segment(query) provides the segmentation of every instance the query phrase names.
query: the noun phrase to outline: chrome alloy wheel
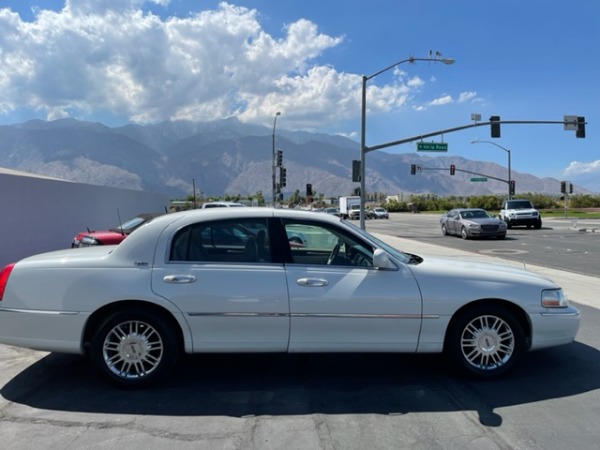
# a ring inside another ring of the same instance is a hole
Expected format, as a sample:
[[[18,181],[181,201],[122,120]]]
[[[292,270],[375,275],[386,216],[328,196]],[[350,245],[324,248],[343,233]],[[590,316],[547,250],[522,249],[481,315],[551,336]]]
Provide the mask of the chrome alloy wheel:
[[[496,370],[505,365],[511,358],[515,349],[515,335],[510,325],[500,317],[489,315],[482,315],[474,318],[464,327],[460,339],[460,347],[466,362],[473,367],[482,371],[491,371]]]
[[[145,377],[150,374],[160,365],[164,352],[164,344],[160,334],[157,330],[147,323],[139,320],[129,320],[117,324],[107,333],[103,342],[102,352],[104,362],[109,370],[118,377],[128,379],[136,379]]]

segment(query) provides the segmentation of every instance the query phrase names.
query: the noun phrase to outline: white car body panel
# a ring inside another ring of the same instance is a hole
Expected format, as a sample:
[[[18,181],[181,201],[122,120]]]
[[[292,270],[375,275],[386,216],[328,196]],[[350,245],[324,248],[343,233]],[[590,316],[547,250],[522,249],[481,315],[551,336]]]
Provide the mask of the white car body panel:
[[[292,264],[287,267],[291,314],[290,352],[327,351],[393,351],[412,352],[416,350],[421,324],[421,300],[418,287],[412,274],[404,267],[396,271],[379,271],[375,269],[355,267],[305,266]]]
[[[193,336],[193,352],[229,351],[233,352],[256,351],[283,352],[287,351],[289,335],[289,308],[285,272],[282,265],[272,264],[249,265],[243,264],[177,264],[171,263],[154,269],[152,283],[154,291],[173,302],[181,309]],[[182,278],[193,277],[194,281],[179,284],[165,281],[170,275]]]

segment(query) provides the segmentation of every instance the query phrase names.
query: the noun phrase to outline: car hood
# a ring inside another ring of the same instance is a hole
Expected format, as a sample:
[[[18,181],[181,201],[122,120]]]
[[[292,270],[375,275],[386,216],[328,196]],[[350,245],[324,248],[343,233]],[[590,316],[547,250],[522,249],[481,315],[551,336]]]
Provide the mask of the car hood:
[[[101,240],[112,239],[124,239],[127,235],[117,231],[107,230],[99,230],[101,231],[80,232],[77,236],[78,240],[83,237],[88,236],[94,237]]]
[[[529,271],[517,266],[484,262],[474,260],[438,257],[432,256],[423,256],[423,261],[418,264],[409,266],[423,290],[434,289],[452,291],[453,289],[468,288],[476,290],[484,285],[489,292],[490,285],[498,293],[504,289],[511,290],[520,289],[524,286],[533,287],[537,290],[542,289],[554,289],[559,287],[546,277]]]
[[[504,222],[499,219],[493,218],[483,218],[479,219],[475,218],[473,219],[464,219],[464,222],[471,222],[476,223],[480,225],[496,225],[500,222]]]

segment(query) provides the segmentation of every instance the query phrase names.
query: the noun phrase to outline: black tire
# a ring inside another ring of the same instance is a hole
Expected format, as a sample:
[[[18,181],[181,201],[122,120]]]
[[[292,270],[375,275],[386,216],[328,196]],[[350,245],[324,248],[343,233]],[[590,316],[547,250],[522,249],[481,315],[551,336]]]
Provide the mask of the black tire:
[[[506,238],[506,234],[501,234],[496,236],[497,238],[497,239],[501,240]]]
[[[466,228],[467,227],[462,227],[461,230],[461,238],[466,240],[467,239],[470,237],[468,232]]]
[[[132,389],[147,387],[165,379],[178,361],[181,351],[181,344],[175,332],[166,320],[153,311],[146,311],[136,308],[129,308],[112,314],[95,330],[91,341],[90,356],[93,363],[108,382],[119,387]]]
[[[541,229],[542,227],[542,220],[540,219],[537,221],[536,222],[534,226],[535,229]]]
[[[442,234],[445,236],[449,235],[448,234],[448,231],[446,225],[444,224],[441,225]]]
[[[453,364],[462,372],[475,377],[485,379],[497,377],[506,374],[514,366],[524,353],[526,348],[524,332],[514,313],[500,306],[493,305],[489,306],[481,305],[468,310],[452,320],[448,331],[445,349]]]

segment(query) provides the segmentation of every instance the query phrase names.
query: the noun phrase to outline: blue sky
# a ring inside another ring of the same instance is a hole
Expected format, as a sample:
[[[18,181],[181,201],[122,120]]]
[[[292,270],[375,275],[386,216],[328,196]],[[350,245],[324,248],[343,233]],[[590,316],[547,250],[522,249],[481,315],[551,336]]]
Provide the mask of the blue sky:
[[[0,124],[20,123],[34,118],[49,119],[72,117],[116,126],[128,123],[149,123],[172,119],[207,120],[236,116],[243,121],[271,126],[275,112],[281,111],[277,127],[345,135],[360,140],[360,79],[409,57],[426,58],[432,50],[457,61],[452,66],[429,62],[405,63],[372,79],[367,94],[367,145],[376,145],[471,123],[471,113],[481,114],[483,122],[495,114],[503,120],[561,121],[566,114],[586,117],[586,139],[576,139],[574,131],[564,131],[562,125],[502,125],[501,137],[492,142],[511,150],[513,170],[570,181],[594,192],[600,192],[600,97],[598,85],[600,78],[600,1],[584,0],[573,3],[544,0],[506,0],[499,2],[480,0],[369,0],[303,0],[294,1],[242,0],[225,2],[190,0],[0,0]],[[448,155],[507,164],[507,153],[492,144],[470,145],[470,140],[492,140],[487,126],[444,135],[449,147]],[[385,150],[392,152],[415,152],[416,144],[406,144]]]

